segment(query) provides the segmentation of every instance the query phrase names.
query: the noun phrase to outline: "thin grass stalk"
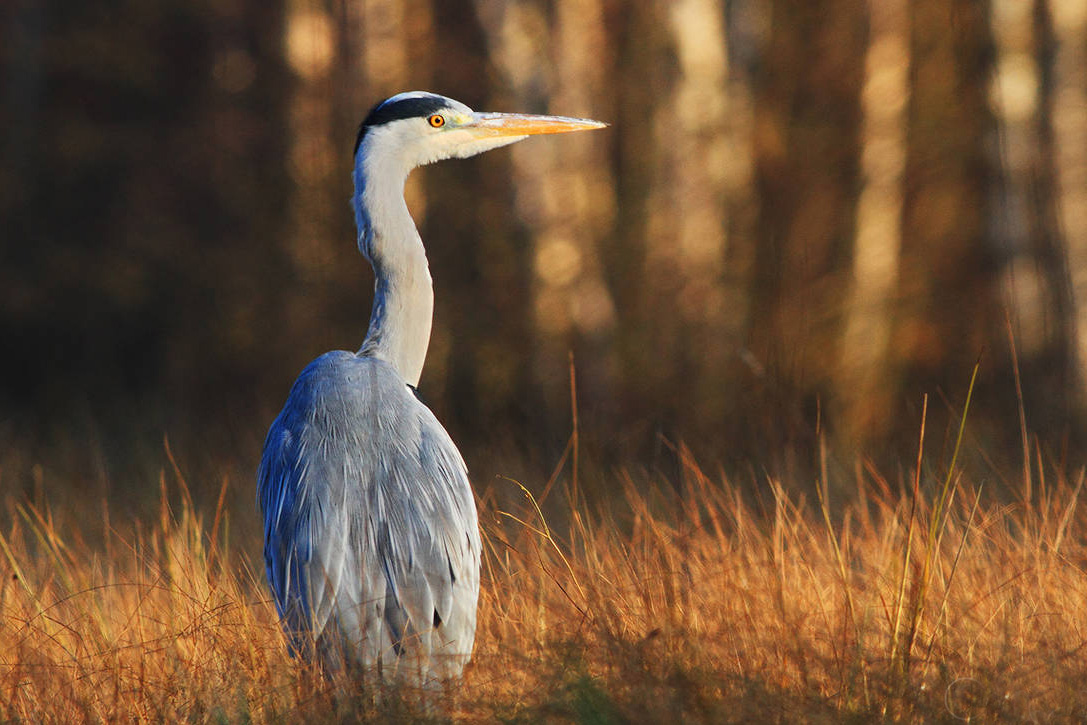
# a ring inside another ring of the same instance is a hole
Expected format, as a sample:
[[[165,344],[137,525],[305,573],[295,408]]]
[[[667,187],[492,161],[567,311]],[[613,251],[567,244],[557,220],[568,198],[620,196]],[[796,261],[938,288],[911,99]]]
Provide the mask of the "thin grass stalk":
[[[1077,477],[1077,481],[1070,499],[1065,509],[1057,528],[1052,545],[1054,553],[1059,554],[1060,550],[1073,515],[1078,504],[1085,477],[1085,469],[1081,468]]]
[[[1009,349],[1011,357],[1013,377],[1016,396],[1019,428],[1022,450],[1022,482],[1025,501],[1029,502],[1032,498],[1032,478],[1030,449],[1020,369],[1014,333],[1009,311],[1005,306],[1005,320]]]
[[[507,480],[518,486],[523,494],[531,503],[536,515],[541,523],[542,529],[534,527],[513,514],[503,511],[498,511],[499,515],[510,519],[531,530],[549,542],[563,563],[584,602],[585,599],[585,591],[581,585],[569,561],[556,541],[536,500],[528,489],[521,483],[508,477]],[[579,605],[579,610],[583,611]]]
[[[579,453],[579,443],[580,439],[579,428],[577,387],[576,372],[573,351],[568,351],[569,359],[569,379],[572,428],[571,436],[572,448],[572,471],[571,498],[576,502],[579,492],[579,477],[580,464]]]
[[[821,482],[817,482],[816,489],[826,535],[831,544],[844,597],[846,604],[848,620],[853,629],[854,645],[858,655],[863,659],[863,655],[860,650],[862,635],[857,619],[849,578],[843,555],[831,520],[828,501],[829,495],[829,488],[827,478],[825,440],[821,435],[820,441]],[[869,704],[867,681],[862,665],[863,686],[865,703]]]
[[[940,622],[946,617],[946,606],[954,578],[972,525],[980,502],[983,487],[979,486],[957,549],[952,561],[952,565],[944,589],[938,609],[939,613],[939,618],[935,625],[926,650],[925,663],[922,672],[922,679],[926,675],[931,664],[932,659],[931,655],[939,629]]]
[[[908,640],[903,652],[908,670],[908,663],[926,607],[927,593],[930,585],[932,572],[936,559],[939,555],[940,543],[946,522],[947,510],[949,499],[953,498],[955,485],[958,479],[955,473],[955,467],[961,447],[973,392],[980,364],[978,361],[974,367],[968,388],[951,461],[940,494],[930,515],[929,529],[922,569],[917,585],[918,589],[914,599],[915,603],[911,618]]]
[[[889,661],[894,669],[900,663],[904,668],[905,662],[898,663],[901,620],[904,605],[908,573],[912,555],[913,533],[920,493],[920,481],[923,456],[927,414],[928,397],[926,393],[922,398],[921,420],[914,474],[910,509],[905,538],[905,550],[903,554],[901,571],[897,588],[891,634]]]

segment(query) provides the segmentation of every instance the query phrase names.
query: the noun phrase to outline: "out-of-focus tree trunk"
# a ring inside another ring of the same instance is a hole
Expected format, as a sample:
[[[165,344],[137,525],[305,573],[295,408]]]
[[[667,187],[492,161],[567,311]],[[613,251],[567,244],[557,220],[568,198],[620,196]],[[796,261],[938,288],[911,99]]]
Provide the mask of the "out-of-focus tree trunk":
[[[1052,130],[1052,27],[1045,2],[1022,3],[995,0],[991,20],[996,57],[989,100],[999,129],[999,175],[993,179],[992,236],[1001,259],[998,281],[1001,285],[1003,310],[1009,326],[999,344],[998,361],[1014,351],[1012,375],[1019,373],[1019,384],[1006,387],[1022,390],[1019,438],[1022,454],[1023,477],[1028,495],[1031,478],[1031,449],[1022,431],[1060,433],[1066,428],[1072,397],[1067,394],[1075,376],[1072,362],[1074,325],[1071,310],[1071,287],[1058,222]],[[1010,398],[1010,393],[996,389],[993,398]]]
[[[895,411],[898,405],[919,405],[922,393],[962,391],[974,364],[984,351],[989,371],[1001,356],[991,345],[1001,338],[1003,316],[999,300],[999,261],[991,237],[992,196],[995,129],[987,98],[992,60],[988,2],[973,0],[914,0],[910,4],[910,84],[901,259],[898,280],[898,303],[890,348],[888,406],[880,420],[887,431],[899,434],[904,448],[915,446],[915,437]],[[982,383],[993,377],[987,370]]]
[[[773,448],[780,449],[782,443],[803,444],[815,427],[816,410],[827,401],[838,353],[852,262],[860,163],[861,97],[869,25],[865,0],[838,0],[814,4],[803,0],[774,0],[769,41],[763,56],[763,71],[755,78],[755,175],[759,204],[756,258],[751,291],[752,314],[748,333],[755,397],[763,396],[762,421],[753,421]]]
[[[639,383],[657,391],[651,400],[669,435],[683,418],[692,434],[718,428],[732,394],[732,386],[721,384],[729,361],[740,347],[747,300],[736,281],[746,273],[742,254],[731,249],[729,213],[736,184],[747,182],[747,139],[740,136],[746,109],[734,102],[729,86],[729,60],[723,3],[713,0],[683,0],[679,2],[648,3],[645,8],[660,31],[649,37],[657,41],[649,55],[668,71],[647,107],[632,111],[647,114],[652,141],[636,150],[651,179],[644,202],[647,212],[638,236],[645,240],[645,263],[639,273],[645,316],[641,321],[650,337],[639,349],[641,359],[635,376]],[[688,402],[692,400],[700,401],[696,414]]]
[[[634,441],[652,436],[668,414],[661,406],[662,392],[671,384],[670,331],[660,329],[676,318],[670,305],[663,305],[650,292],[647,281],[649,255],[646,234],[653,225],[649,198],[666,180],[659,179],[656,119],[659,108],[669,102],[669,95],[660,90],[671,87],[674,68],[658,4],[645,2],[630,5],[614,17],[613,25],[616,42],[616,85],[615,124],[608,132],[615,135],[616,198],[618,211],[613,235],[603,249],[606,275],[614,295],[617,312],[615,347],[621,371],[618,410],[624,425],[618,436]]]
[[[614,373],[607,342],[615,324],[615,307],[601,270],[599,243],[610,230],[614,213],[612,180],[602,140],[588,133],[565,138],[525,142],[511,149],[515,203],[518,215],[535,236],[530,240],[532,271],[532,310],[535,339],[529,362],[539,394],[550,401],[567,392],[567,352],[585,349],[585,363],[579,367],[582,391],[607,402]],[[548,22],[547,9],[541,3],[480,0],[476,6],[504,92],[495,95],[519,110],[609,118],[611,106],[612,46],[604,27],[603,4],[597,0],[562,0],[555,4],[553,23]],[[546,418],[560,411],[553,405],[538,405],[534,423],[555,431],[562,423]]]
[[[1046,85],[1050,106],[1046,115],[1051,126],[1050,159],[1056,171],[1056,190],[1059,228],[1064,240],[1071,283],[1073,329],[1069,334],[1073,347],[1071,355],[1074,367],[1079,373],[1071,390],[1074,405],[1080,409],[1079,425],[1083,425],[1082,413],[1087,394],[1084,385],[1083,365],[1087,365],[1087,4],[1079,0],[1052,0],[1048,3],[1038,3],[1049,9],[1053,47],[1048,48],[1051,78]]]
[[[887,432],[886,412],[890,407],[887,371],[883,364],[888,354],[901,242],[902,189],[906,139],[905,109],[909,95],[908,73],[909,61],[908,28],[906,14],[907,0],[869,0],[872,34],[866,57],[863,99],[864,118],[862,140],[863,184],[857,210],[855,250],[848,308],[848,320],[837,367],[836,392],[842,409],[845,438],[863,447]]]
[[[342,262],[353,254],[352,238],[338,221],[348,213],[342,201],[349,195],[349,177],[338,174],[350,152],[347,139],[335,139],[333,122],[337,100],[331,92],[338,47],[335,19],[323,3],[306,0],[288,0],[283,41],[285,55],[296,82],[290,86],[288,150],[286,161],[293,182],[288,206],[289,226],[280,239],[285,254],[291,260],[294,277],[292,288],[284,292],[295,300],[287,309],[284,329],[290,337],[307,342],[292,353],[299,369],[326,347],[352,348],[355,339],[342,339],[344,318],[350,316],[358,328],[365,324],[360,304],[348,305],[343,291],[347,271],[354,271],[354,266]],[[315,326],[325,334],[310,336],[304,332],[313,329],[315,316],[323,324]],[[325,347],[311,347],[316,341],[325,343]],[[351,282],[352,288],[361,284],[357,278]]]
[[[1047,1],[1037,0],[1031,4],[1002,1],[994,4],[993,25],[997,49],[996,76],[991,100],[1001,129],[1001,180],[996,237],[1005,258],[1003,293],[1015,344],[1023,394],[1023,413],[1027,429],[1051,439],[1066,433],[1078,388],[1075,360],[1075,329],[1070,278],[1059,220],[1053,124],[1054,82],[1054,33]],[[1030,449],[1024,451],[1025,466],[1030,462]]]

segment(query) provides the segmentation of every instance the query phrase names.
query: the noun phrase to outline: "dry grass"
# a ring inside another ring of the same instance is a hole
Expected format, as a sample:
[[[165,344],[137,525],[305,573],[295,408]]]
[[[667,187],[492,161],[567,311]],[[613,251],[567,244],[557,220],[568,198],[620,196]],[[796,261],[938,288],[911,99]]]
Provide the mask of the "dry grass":
[[[624,490],[610,514],[592,510],[573,494],[566,495],[570,521],[560,537],[548,528],[532,498],[504,513],[487,497],[480,503],[487,550],[475,657],[462,682],[433,701],[412,692],[381,692],[351,683],[323,679],[287,656],[261,573],[225,543],[226,515],[219,509],[202,519],[181,488],[180,504],[94,548],[82,543],[79,527],[58,527],[47,506],[8,501],[9,523],[0,534],[0,721],[387,721],[448,720],[527,722],[985,722],[1074,722],[1087,720],[1085,519],[1078,505],[1083,479],[1035,480],[1030,500],[999,505],[954,477],[918,477],[894,488],[870,470],[858,475],[852,503],[827,502],[823,486],[810,505],[768,480],[752,501],[727,481],[711,480],[687,460],[683,480],[646,491],[621,474],[605,484]]]

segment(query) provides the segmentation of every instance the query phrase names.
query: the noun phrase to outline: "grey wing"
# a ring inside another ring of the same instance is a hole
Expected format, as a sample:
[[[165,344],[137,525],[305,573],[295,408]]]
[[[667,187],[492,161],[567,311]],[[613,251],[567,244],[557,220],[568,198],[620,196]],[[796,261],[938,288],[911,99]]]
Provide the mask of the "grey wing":
[[[268,435],[257,486],[265,523],[265,553],[268,575],[284,625],[298,650],[307,651],[314,643],[329,661],[340,655],[361,665],[418,666],[424,679],[458,674],[470,656],[474,639],[479,583],[480,544],[475,505],[462,458],[450,438],[428,409],[414,398],[400,380],[375,361],[343,370],[329,366],[312,381],[303,374]]]
[[[378,614],[383,630],[383,637],[391,646],[384,654],[407,655],[414,660],[413,666],[425,666],[432,676],[444,677],[459,673],[471,654],[474,639],[479,586],[480,544],[476,511],[463,460],[443,428],[421,404],[424,413],[416,450],[377,476],[372,505],[376,514],[371,521],[374,535],[372,548],[368,545],[365,566],[379,565],[385,576],[385,597],[383,611]]]

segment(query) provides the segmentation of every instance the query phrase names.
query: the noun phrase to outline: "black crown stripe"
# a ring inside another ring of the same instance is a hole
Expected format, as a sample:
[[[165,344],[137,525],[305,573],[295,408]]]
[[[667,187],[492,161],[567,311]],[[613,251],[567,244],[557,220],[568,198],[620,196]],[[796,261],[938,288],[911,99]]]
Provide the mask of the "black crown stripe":
[[[359,128],[353,154],[356,155],[368,128],[403,119],[428,116],[440,110],[448,108],[448,102],[444,98],[434,95],[411,97],[391,102],[384,101],[372,108]]]

